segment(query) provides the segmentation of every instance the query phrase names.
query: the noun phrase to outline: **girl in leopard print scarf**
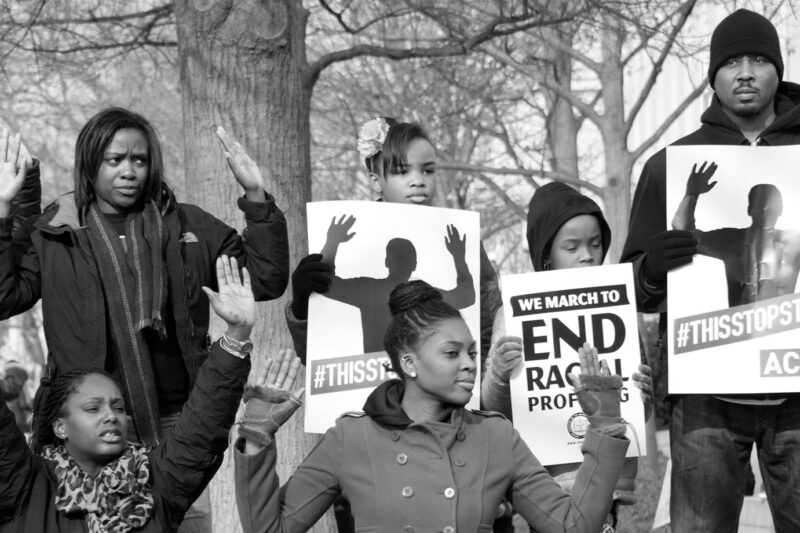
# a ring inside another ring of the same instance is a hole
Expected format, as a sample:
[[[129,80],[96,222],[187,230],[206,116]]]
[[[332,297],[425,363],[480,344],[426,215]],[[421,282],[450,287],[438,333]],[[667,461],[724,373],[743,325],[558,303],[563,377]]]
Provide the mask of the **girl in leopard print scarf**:
[[[42,456],[53,464],[55,473],[58,479],[58,485],[55,503],[57,509],[66,513],[85,513],[90,533],[110,532],[123,533],[142,526],[148,521],[153,509],[153,498],[148,482],[150,477],[148,453],[149,448],[128,443],[120,456],[100,469],[96,476],[92,477],[76,463],[63,445],[54,446],[50,445],[43,447]]]

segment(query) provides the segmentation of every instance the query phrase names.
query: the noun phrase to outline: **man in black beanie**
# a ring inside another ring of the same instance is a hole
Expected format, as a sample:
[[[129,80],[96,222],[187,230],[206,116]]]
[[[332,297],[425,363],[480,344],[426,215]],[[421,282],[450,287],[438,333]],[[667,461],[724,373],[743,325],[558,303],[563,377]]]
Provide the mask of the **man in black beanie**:
[[[736,397],[704,395],[677,395],[671,397],[670,444],[672,461],[671,498],[671,527],[674,532],[736,531],[744,494],[747,467],[753,444],[757,449],[766,492],[777,532],[800,532],[800,394],[776,395],[741,395]],[[712,34],[709,68],[709,82],[715,93],[711,104],[701,117],[702,127],[673,144],[678,145],[777,145],[800,144],[800,86],[782,81],[783,64],[777,32],[769,20],[754,12],[740,9],[723,19]],[[635,192],[629,225],[629,234],[620,260],[634,263],[637,302],[641,311],[662,313],[660,327],[662,338],[666,329],[666,277],[669,270],[691,262],[698,244],[690,232],[666,229],[666,150],[662,149],[645,164]]]

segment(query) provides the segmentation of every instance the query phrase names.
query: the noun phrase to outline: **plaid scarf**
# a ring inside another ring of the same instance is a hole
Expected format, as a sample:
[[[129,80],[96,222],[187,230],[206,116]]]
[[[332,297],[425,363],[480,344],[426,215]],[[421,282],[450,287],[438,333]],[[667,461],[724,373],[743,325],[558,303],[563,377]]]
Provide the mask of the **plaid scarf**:
[[[125,240],[127,244],[124,248],[112,225],[93,203],[89,208],[87,219],[88,236],[104,290],[107,311],[124,381],[127,398],[138,434],[144,443],[155,445],[160,437],[160,425],[155,383],[150,355],[142,330],[148,326],[165,338],[166,332],[162,315],[167,293],[167,280],[164,256],[165,229],[161,215],[155,203],[150,200],[142,211],[129,214],[125,221]]]
[[[141,527],[147,523],[153,513],[154,502],[150,486],[149,448],[128,443],[119,457],[103,467],[96,476],[90,476],[73,460],[63,445],[47,445],[42,451],[42,457],[53,465],[58,483],[55,501],[56,509],[67,514],[85,514],[90,533],[124,533]]]

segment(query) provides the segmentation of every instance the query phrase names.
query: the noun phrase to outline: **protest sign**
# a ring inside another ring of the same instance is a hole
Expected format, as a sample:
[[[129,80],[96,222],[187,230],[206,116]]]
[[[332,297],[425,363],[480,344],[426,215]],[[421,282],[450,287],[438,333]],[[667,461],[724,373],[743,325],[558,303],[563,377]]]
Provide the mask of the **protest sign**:
[[[523,364],[516,367],[510,383],[514,425],[542,463],[548,465],[582,462],[581,446],[588,422],[581,409],[567,375],[571,373],[580,374],[578,348],[586,341],[598,348],[598,359],[606,361],[612,373],[619,374],[623,379],[621,401],[622,417],[634,427],[628,430],[628,437],[639,445],[629,446],[628,457],[645,453],[644,408],[639,390],[631,383],[630,376],[637,370],[640,359],[638,331],[631,264],[569,269],[503,276],[502,281],[506,334],[521,337],[523,347]]]
[[[422,279],[441,291],[445,300],[461,312],[475,339],[479,340],[480,304],[479,214],[466,211],[391,203],[339,201],[307,203],[309,242],[309,251],[321,253],[335,265],[335,276],[326,294],[312,294],[309,303],[307,354],[305,431],[320,433],[333,426],[337,417],[348,411],[360,411],[370,392],[381,383],[396,376],[387,369],[389,358],[383,350],[383,337],[391,317],[388,305],[389,294],[398,283],[412,279]],[[480,374],[469,407],[478,408]]]
[[[800,264],[800,211],[793,203],[800,195],[800,183],[796,176],[800,146],[764,147],[714,145],[669,147],[667,151],[667,224],[671,228],[691,231],[698,241],[698,251],[691,264],[668,273],[668,306],[669,392],[674,393],[700,393],[723,394],[795,392],[800,388],[800,301],[796,286]]]

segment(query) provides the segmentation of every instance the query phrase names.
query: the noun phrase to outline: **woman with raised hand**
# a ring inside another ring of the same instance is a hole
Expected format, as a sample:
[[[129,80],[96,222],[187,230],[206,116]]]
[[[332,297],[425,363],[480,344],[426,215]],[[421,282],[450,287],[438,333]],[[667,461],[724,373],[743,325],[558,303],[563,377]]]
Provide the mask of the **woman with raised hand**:
[[[256,300],[277,299],[288,283],[288,242],[285,218],[265,189],[258,167],[235,140],[218,128],[232,174],[245,193],[238,201],[248,228],[241,234],[197,206],[177,202],[164,177],[161,145],[154,127],[144,117],[123,108],[107,108],[90,119],[79,134],[75,147],[74,191],[55,200],[35,223],[30,244],[21,253],[12,238],[11,207],[23,186],[26,165],[12,150],[0,155],[0,271],[0,319],[26,311],[41,298],[44,330],[49,352],[48,365],[36,404],[45,401],[50,384],[59,374],[82,368],[104,369],[119,382],[133,423],[132,434],[145,444],[157,444],[178,417],[208,351],[209,306],[201,286],[215,287],[214,262],[223,254],[236,258],[239,266],[249,268]]]
[[[255,320],[255,305],[247,270],[243,268],[241,281],[236,259],[223,256],[216,260],[218,293],[204,286],[214,311],[228,324],[225,334],[211,346],[208,357],[199,370],[196,382],[172,432],[155,448],[128,441],[129,428],[122,388],[104,370],[89,367],[60,374],[54,381],[45,404],[41,405],[29,448],[10,411],[0,403],[0,531],[12,533],[143,532],[175,532],[186,511],[208,483],[220,465],[250,367],[249,351],[252,347],[248,340]]]
[[[584,460],[571,495],[564,492],[537,460],[507,420],[499,414],[465,410],[475,384],[477,355],[474,340],[459,312],[442,301],[440,293],[421,280],[397,285],[389,301],[393,318],[383,341],[394,371],[400,378],[379,385],[367,400],[363,413],[349,413],[340,418],[282,488],[275,471],[276,453],[273,435],[299,405],[298,394],[291,395],[284,380],[275,378],[257,387],[247,400],[235,451],[237,503],[245,532],[308,531],[340,494],[350,502],[356,530],[395,531],[490,531],[499,504],[507,494],[517,511],[538,531],[599,531],[611,504],[611,497],[628,445],[619,406],[620,379],[599,366],[596,350],[587,345],[580,350],[582,375],[571,377],[590,424],[583,446]]]

